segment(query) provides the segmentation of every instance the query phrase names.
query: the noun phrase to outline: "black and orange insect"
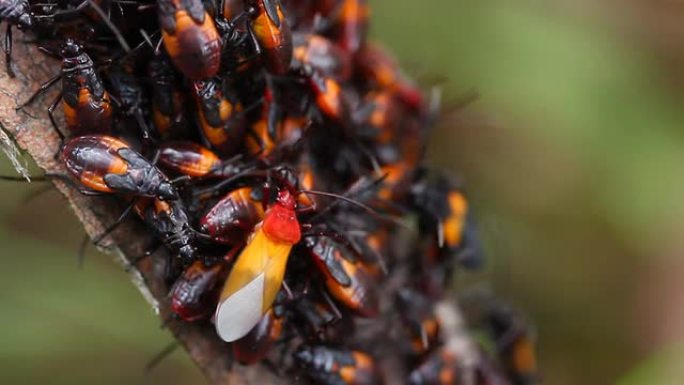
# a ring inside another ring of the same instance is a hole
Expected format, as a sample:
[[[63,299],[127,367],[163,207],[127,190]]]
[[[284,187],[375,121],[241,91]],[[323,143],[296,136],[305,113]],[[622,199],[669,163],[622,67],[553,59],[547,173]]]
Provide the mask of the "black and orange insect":
[[[439,341],[439,322],[434,311],[433,304],[428,298],[416,290],[405,288],[398,291],[396,298],[398,310],[406,331],[410,338],[411,351],[414,355],[421,356],[426,354],[435,348]]]
[[[242,104],[237,97],[225,87],[223,82],[217,79],[195,82],[194,86],[198,115],[199,125],[204,138],[212,147],[224,155],[232,155],[242,144],[246,124]]]
[[[221,73],[229,73],[233,75],[239,74],[245,76],[250,69],[255,68],[256,59],[258,55],[255,51],[258,46],[256,38],[249,28],[250,21],[249,16],[255,14],[257,11],[256,7],[248,6],[244,0],[221,0],[218,5],[220,16],[216,18],[217,26],[222,37]]]
[[[265,90],[263,100],[262,112],[259,118],[252,124],[251,129],[246,137],[245,145],[248,152],[253,155],[261,159],[265,159],[269,163],[278,158],[288,158],[283,153],[292,149],[304,135],[310,124],[310,120],[302,116],[283,116],[281,107],[275,99],[273,84],[270,81]]]
[[[539,383],[539,377],[534,336],[532,329],[518,312],[509,305],[497,300],[491,299],[484,316],[484,325],[494,340],[499,357],[505,369],[515,385],[530,385]]]
[[[379,224],[369,226],[370,227],[363,236],[352,238],[354,245],[358,247],[360,259],[371,276],[377,279],[388,272],[387,259],[391,252],[390,248],[391,232],[387,227]],[[363,222],[368,223],[367,218]]]
[[[305,374],[317,383],[324,385],[377,385],[383,383],[374,359],[367,353],[357,350],[352,350],[329,347],[320,345],[314,346],[302,345],[294,354],[295,360],[303,369]]]
[[[396,202],[404,202],[410,190],[413,173],[413,169],[403,161],[397,161],[399,162],[390,163],[381,167],[380,170],[380,174],[384,176],[384,178],[381,185],[377,191],[377,196],[381,202],[389,203]]]
[[[196,242],[199,234],[191,227],[187,212],[180,200],[163,200],[156,198],[141,198],[135,201],[134,210],[153,231],[161,243],[168,247],[175,254],[177,254],[183,264],[189,264],[198,258],[196,255],[197,251]]]
[[[152,119],[156,128],[157,132],[162,139],[175,138],[185,135],[188,126],[187,109],[185,105],[186,97],[178,79],[166,56],[160,55],[151,60],[148,67],[148,74],[151,84],[151,101]]]
[[[113,193],[143,197],[158,198],[166,201],[170,201],[178,199],[177,191],[169,179],[156,167],[141,155],[130,148],[128,144],[114,137],[103,135],[87,135],[72,138],[64,142],[61,151],[61,157],[68,172],[87,189],[79,189],[83,194],[94,195]]]
[[[221,38],[212,17],[207,13],[201,0],[161,0],[156,3],[159,21],[162,32],[162,37],[165,49],[174,65],[187,77],[192,80],[199,80],[211,78],[218,73],[221,59]]]
[[[307,79],[314,96],[315,104],[323,116],[333,121],[347,124],[350,120],[352,110],[350,101],[341,83],[331,77],[325,76],[321,73],[309,67],[304,69],[303,73]]]
[[[456,355],[445,347],[433,353],[417,368],[410,373],[408,381],[409,385],[457,385],[462,383],[462,370]]]
[[[152,139],[151,131],[147,123],[147,118],[145,115],[143,107],[145,102],[145,97],[143,89],[136,77],[127,70],[121,67],[117,67],[107,72],[107,78],[113,101],[118,106],[117,111],[126,118],[131,117],[133,118],[140,131],[143,141],[148,141]]]
[[[267,118],[262,118],[258,120],[252,125],[250,135],[246,135],[246,140],[245,145],[250,154],[265,159],[269,158],[273,156],[278,157],[278,150],[284,150],[291,149],[303,136],[310,123],[309,119],[302,117],[287,117],[274,124],[275,132],[270,132]]]
[[[20,109],[29,104],[59,80],[62,79],[62,90],[48,109],[48,114],[55,129],[59,131],[57,124],[53,116],[54,111],[60,100],[63,100],[64,115],[67,127],[72,135],[82,135],[92,133],[110,133],[112,126],[113,109],[109,95],[95,69],[93,61],[88,54],[84,52],[81,46],[71,39],[67,39],[62,46],[60,53],[62,60],[62,66],[61,73],[49,80],[23,104],[17,108]]]
[[[422,92],[400,69],[394,58],[390,56],[387,52],[377,45],[373,44],[365,44],[354,58],[356,70],[361,77],[373,87],[382,90],[390,91],[394,95],[413,111],[420,111],[424,105],[424,97]]]
[[[228,193],[221,199],[205,214],[201,217],[199,230],[203,233],[207,234],[212,237],[215,242],[233,245],[244,242],[257,224],[264,218],[264,210],[262,204],[262,193],[258,188],[242,187]]]
[[[347,316],[343,308],[338,308],[332,301],[328,300],[324,291],[316,292],[309,290],[309,294],[300,298],[293,303],[293,325],[298,331],[301,336],[308,338],[315,336],[322,341],[336,341],[343,340],[346,335],[354,330],[354,322]]]
[[[171,303],[171,310],[181,319],[188,322],[192,322],[205,319],[212,315],[214,310],[214,305],[217,299],[222,282],[228,271],[227,264],[223,261],[218,261],[208,265],[205,261],[197,259],[186,268],[182,274],[176,281],[170,291]]]
[[[344,49],[351,54],[355,54],[364,46],[368,30],[368,21],[370,14],[370,8],[367,0],[341,0],[333,11],[331,11],[331,33],[333,37],[340,45]]]
[[[344,50],[331,40],[321,35],[304,33],[297,33],[293,34],[294,49],[293,53],[295,62],[299,65],[308,65],[325,76],[331,77],[339,81],[346,81],[351,75],[351,58]]]
[[[344,246],[335,241],[331,237],[323,236],[312,236],[304,238],[304,245],[317,267],[324,277],[324,282],[327,289],[334,298],[356,314],[365,317],[375,317],[379,311],[379,305],[376,280],[350,250],[351,246]]]
[[[421,171],[411,187],[412,202],[419,212],[420,225],[424,234],[432,234],[436,237],[440,248],[444,248],[453,253],[457,252],[463,243],[467,220],[469,213],[469,203],[462,189],[458,188],[458,184],[449,178],[442,174],[430,176]]]
[[[277,75],[284,75],[289,71],[293,53],[292,35],[288,20],[285,18],[280,0],[247,0],[246,4],[252,8],[251,15],[251,21],[249,27],[255,39],[255,48],[268,72]]]
[[[236,162],[237,159],[222,160],[218,155],[209,149],[201,145],[191,141],[166,141],[159,146],[159,153],[158,162],[164,169],[172,171],[175,173],[195,178],[208,177],[217,177],[228,178],[238,174],[247,166]]]
[[[71,40],[66,40],[61,52],[63,58],[62,69],[62,94],[65,119],[67,127],[72,135],[78,135],[97,132],[104,133],[111,131],[113,109],[110,98],[94,68],[94,64],[88,55],[83,51],[81,46]],[[54,102],[49,110],[51,119],[54,108]]]

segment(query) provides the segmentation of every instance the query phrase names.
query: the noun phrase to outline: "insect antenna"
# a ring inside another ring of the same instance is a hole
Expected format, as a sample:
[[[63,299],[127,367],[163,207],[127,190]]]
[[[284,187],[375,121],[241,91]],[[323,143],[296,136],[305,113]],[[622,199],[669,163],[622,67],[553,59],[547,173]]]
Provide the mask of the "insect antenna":
[[[117,40],[123,49],[127,52],[131,51],[130,47],[123,36],[119,30],[111,21],[107,14],[103,11],[101,7],[92,0],[85,0],[101,18],[102,20],[114,35]]]

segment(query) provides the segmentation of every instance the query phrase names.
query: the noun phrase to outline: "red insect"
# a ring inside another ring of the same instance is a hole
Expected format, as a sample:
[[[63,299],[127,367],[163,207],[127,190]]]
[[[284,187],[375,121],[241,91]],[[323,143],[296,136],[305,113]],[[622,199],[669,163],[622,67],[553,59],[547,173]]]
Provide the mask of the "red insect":
[[[302,193],[324,195],[345,199],[338,195],[315,191],[301,190],[297,189],[297,179],[291,169],[278,169],[274,176],[278,182],[275,201],[269,204],[264,214],[263,220],[257,224],[238,257],[227,279],[220,297],[216,312],[215,323],[218,335],[227,342],[231,342],[242,337],[251,330],[271,307],[282,284],[288,259],[292,248],[302,239],[302,225],[298,219],[297,195]],[[311,211],[311,207],[300,207],[298,212]],[[270,185],[266,186],[264,198],[269,196]]]
[[[224,341],[231,342],[243,337],[255,326],[271,307],[280,288],[284,277],[286,264],[292,247],[301,240],[301,228],[295,211],[296,201],[292,192],[287,189],[278,190],[276,201],[267,209],[263,221],[257,226],[243,250],[238,257],[222,290],[215,316],[215,322],[217,333]]]

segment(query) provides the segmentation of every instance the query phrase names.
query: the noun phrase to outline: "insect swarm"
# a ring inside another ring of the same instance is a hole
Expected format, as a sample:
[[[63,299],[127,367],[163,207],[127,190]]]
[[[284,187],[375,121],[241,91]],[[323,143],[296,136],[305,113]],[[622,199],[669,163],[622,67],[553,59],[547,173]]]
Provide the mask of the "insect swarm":
[[[245,1],[243,9],[226,20],[199,2],[141,2],[149,19],[108,19],[129,43],[130,52],[115,44],[98,47],[80,44],[92,58],[92,72],[107,75],[111,66],[122,66],[141,85],[133,109],[124,110],[108,80],[103,82],[112,113],[111,132],[93,142],[118,144],[101,149],[111,158],[106,171],[84,176],[80,169],[71,173],[109,195],[106,201],[85,198],[59,180],[54,181],[75,204],[93,238],[100,236],[133,198],[140,214],[175,214],[178,207],[184,207],[177,230],[162,236],[154,231],[160,219],[144,221],[132,215],[109,234],[133,274],[141,277],[164,322],[214,383],[244,383],[255,375],[264,384],[306,381],[313,383],[407,383],[433,352],[445,352],[462,371],[459,352],[450,352],[449,336],[431,326],[419,327],[414,335],[405,331],[395,297],[402,286],[421,290],[423,277],[408,270],[411,253],[400,254],[393,246],[401,236],[435,239],[434,226],[406,227],[405,217],[421,214],[413,208],[423,160],[402,135],[429,129],[428,99],[419,87],[410,88],[407,81],[381,81],[358,63],[366,43],[367,4],[362,1],[340,1],[312,12],[291,1]],[[54,159],[59,141],[50,124],[41,100],[1,122],[48,174],[67,174]],[[322,54],[295,57],[290,33],[325,38]],[[15,43],[16,67],[33,87],[45,81],[21,59],[34,48]],[[221,59],[231,50],[250,64],[244,71],[223,70]],[[27,99],[31,92],[23,81],[0,74],[14,93]],[[125,185],[108,186],[103,176],[133,171]],[[165,251],[140,259],[152,239],[167,245]],[[36,42],[61,45],[68,41],[66,36],[40,34]],[[407,119],[386,119],[380,116],[385,101]],[[77,144],[95,135],[100,126],[87,129],[66,142]],[[435,291],[422,294],[430,309],[445,299]],[[77,14],[71,16],[96,25],[96,37],[103,21]],[[69,131],[57,109],[55,123],[60,130]],[[447,225],[449,238],[458,238],[459,226]],[[181,27],[173,30],[160,25],[156,16]],[[279,175],[281,168],[293,169],[292,178]],[[408,346],[418,347],[409,355],[396,354]],[[325,67],[325,55],[334,55],[332,67]],[[319,24],[300,15],[321,15]],[[293,129],[284,128],[288,120],[297,126]],[[210,24],[216,25],[217,46]],[[156,130],[141,132],[142,124]],[[269,37],[262,28],[278,32]],[[43,73],[57,73],[52,66]],[[409,139],[423,141],[423,134]],[[225,22],[235,24],[228,32]],[[174,13],[163,7],[173,4]],[[266,361],[273,370],[263,370]]]

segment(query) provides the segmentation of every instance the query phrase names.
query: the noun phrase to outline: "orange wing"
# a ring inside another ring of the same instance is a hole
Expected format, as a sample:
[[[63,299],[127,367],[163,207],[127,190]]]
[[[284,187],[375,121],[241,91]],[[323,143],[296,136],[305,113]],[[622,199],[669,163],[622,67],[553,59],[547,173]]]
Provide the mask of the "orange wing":
[[[215,324],[218,335],[227,342],[232,342],[246,335],[259,321],[272,305],[282,283],[288,258],[293,245],[288,243],[275,242],[267,237],[261,226],[258,226],[253,236],[239,256],[233,267],[221,293],[215,317]]]

